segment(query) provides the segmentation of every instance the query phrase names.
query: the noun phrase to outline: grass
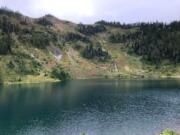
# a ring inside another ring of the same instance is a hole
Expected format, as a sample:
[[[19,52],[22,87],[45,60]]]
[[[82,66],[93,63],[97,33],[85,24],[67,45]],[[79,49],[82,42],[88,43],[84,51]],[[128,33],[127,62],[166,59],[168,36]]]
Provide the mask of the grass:
[[[50,82],[58,82],[61,80],[51,78],[49,77],[45,77],[40,75],[38,76],[26,75],[28,76],[23,77],[20,81],[16,80],[18,81],[11,81],[13,82],[9,81],[5,81],[4,83],[5,85],[14,84],[22,84],[31,83],[35,83]]]
[[[104,47],[112,54],[112,58],[110,61],[106,62],[101,62],[94,60],[89,60],[82,57],[80,53],[76,50],[69,46],[67,47],[65,55],[63,60],[61,64],[68,70],[73,77],[74,78],[80,79],[93,78],[138,78],[136,79],[143,78],[168,78],[172,77],[173,78],[177,78],[180,73],[178,69],[177,71],[177,67],[173,67],[173,65],[164,65],[160,68],[158,69],[157,70],[155,66],[146,64],[142,62],[140,57],[135,57],[128,54],[121,48],[121,46],[116,45],[104,44]]]
[[[58,80],[50,77],[51,68],[57,65],[57,63],[53,56],[50,55],[46,50],[42,50],[31,47],[23,46],[21,46],[17,48],[16,49],[12,55],[8,55],[0,56],[0,77],[2,81],[3,79],[3,83],[7,84],[16,83],[30,83],[49,82],[53,82]]]
[[[85,47],[87,44],[83,42],[76,42],[62,43],[66,45],[61,47],[61,52],[64,56],[60,62],[57,62],[53,55],[46,48],[42,49],[36,48],[28,42],[23,43],[19,40],[17,34],[15,37],[16,41],[15,45],[12,49],[14,54],[8,55],[0,55],[0,82],[9,83],[28,83],[52,81],[58,81],[52,78],[51,73],[54,67],[62,67],[66,72],[70,74],[73,79],[103,78],[126,78],[130,79],[155,78],[180,78],[180,65],[175,66],[166,61],[161,63],[161,65],[158,69],[157,67],[141,60],[141,57],[133,55],[127,54],[127,49],[124,44],[113,44],[108,41],[109,33],[120,33],[124,34],[130,32],[136,31],[137,28],[130,29],[114,28],[107,26],[107,32],[99,33],[93,36],[89,37],[92,43],[95,44],[100,41],[102,47],[108,51],[112,57],[112,59],[106,62],[101,62],[97,60],[89,60],[82,57],[81,53],[82,49],[78,50],[74,47]],[[47,19],[51,21],[54,25],[49,29],[47,28],[32,22],[35,29],[35,31],[45,32],[49,31],[59,35],[65,35],[69,32],[79,33],[75,31],[76,24],[72,23],[68,23],[64,21],[58,19],[52,16],[46,16]],[[26,25],[21,25],[21,28],[27,28],[31,27],[31,23]],[[20,21],[15,18],[12,18],[18,23]],[[60,48],[61,43],[60,40],[58,43]]]
[[[129,79],[156,78],[180,78],[180,65],[175,66],[168,63],[163,63],[158,69],[153,65],[147,64],[142,61],[140,57],[136,57],[128,54],[120,44],[111,44],[107,41],[103,41],[103,47],[107,49],[112,56],[112,59],[106,62],[101,62],[94,60],[89,60],[82,57],[80,52],[72,47],[71,44],[64,47],[63,50],[63,56],[62,60],[58,63],[52,54],[46,50],[37,49],[32,47],[22,46],[16,49],[15,54],[12,55],[0,56],[1,61],[0,62],[0,73],[1,75],[0,80],[5,82],[9,84],[14,83],[26,83],[49,82],[53,82],[58,80],[52,78],[50,74],[51,70],[55,67],[59,65],[69,73],[73,79],[77,79],[100,78],[125,78]],[[19,71],[22,67],[23,72]],[[100,38],[99,40],[105,40]]]

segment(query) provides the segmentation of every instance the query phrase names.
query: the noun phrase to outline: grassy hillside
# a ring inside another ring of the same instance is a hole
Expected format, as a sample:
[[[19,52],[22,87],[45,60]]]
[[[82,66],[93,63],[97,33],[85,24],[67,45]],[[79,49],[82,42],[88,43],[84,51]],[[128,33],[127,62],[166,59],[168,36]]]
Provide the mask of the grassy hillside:
[[[14,12],[7,9],[0,9],[0,82],[9,83],[34,82],[55,81],[69,79],[106,78],[154,78],[173,77],[177,78],[180,77],[180,72],[179,55],[179,51],[176,52],[170,60],[171,54],[166,58],[157,57],[159,61],[155,63],[147,59],[144,59],[145,51],[140,54],[133,51],[132,45],[137,41],[133,39],[132,35],[140,30],[140,25],[131,26],[127,25],[124,26],[119,24],[110,25],[107,23],[100,22],[92,25],[75,24],[71,22],[61,20],[51,15],[47,15],[43,17],[34,19],[24,16],[19,13]],[[112,35],[119,36],[117,42],[112,41]],[[173,58],[177,58],[176,63],[171,62]],[[131,36],[124,36],[129,35]]]

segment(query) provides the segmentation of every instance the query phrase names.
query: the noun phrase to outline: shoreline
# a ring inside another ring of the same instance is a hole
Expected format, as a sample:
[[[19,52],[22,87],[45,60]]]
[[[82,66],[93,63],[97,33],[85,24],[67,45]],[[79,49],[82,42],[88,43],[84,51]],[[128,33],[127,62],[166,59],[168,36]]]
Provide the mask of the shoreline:
[[[95,79],[93,80],[98,79],[106,79],[106,80],[110,79],[125,80],[163,80],[168,79],[177,80],[175,79],[179,80],[180,78],[180,76],[164,76],[148,77],[142,77],[138,76],[140,77],[134,76],[125,77],[121,77],[105,76],[96,76],[94,77],[89,77],[79,78],[69,79],[72,80],[88,80]],[[20,84],[33,84],[48,83],[56,83],[61,82],[63,81],[59,80],[51,78],[52,79],[43,80],[39,81],[38,79],[38,82],[35,78],[33,81],[33,79],[30,81],[24,80],[26,81],[16,81],[14,82],[6,81],[2,83],[0,83],[0,85],[5,85],[5,86],[9,85]]]
[[[17,82],[8,82],[0,83],[0,85],[6,86],[11,85],[25,84],[35,84],[48,83],[54,83],[61,82],[61,80],[56,80],[52,81],[42,81],[34,82],[36,81],[29,82],[25,81]]]

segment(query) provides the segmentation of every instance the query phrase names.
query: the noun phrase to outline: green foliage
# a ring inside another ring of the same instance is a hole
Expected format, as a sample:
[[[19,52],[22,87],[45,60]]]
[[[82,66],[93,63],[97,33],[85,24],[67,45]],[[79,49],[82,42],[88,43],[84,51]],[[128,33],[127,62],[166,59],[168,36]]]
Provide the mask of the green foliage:
[[[39,70],[43,67],[42,66],[39,62],[34,59],[31,59],[31,58],[21,54],[20,54],[16,56],[14,56],[14,58],[9,61],[6,66],[7,66],[7,68],[12,70],[13,71],[14,71],[19,74],[26,75],[37,75],[39,74]]]
[[[62,81],[69,80],[70,78],[70,77],[69,73],[65,72],[63,68],[59,67],[56,67],[52,69],[51,76],[54,78],[56,78]]]
[[[122,24],[119,22],[109,22],[102,20],[95,23],[97,24],[107,26],[109,26],[119,28],[129,29],[133,27],[139,26],[139,23],[131,24]]]
[[[137,39],[140,34],[140,32],[138,31],[136,32],[130,32],[122,33],[124,34],[117,32],[119,33],[111,33],[109,37],[109,41],[112,43],[123,43],[132,42]]]
[[[2,29],[2,33],[3,32],[7,34],[14,32],[17,33],[20,29],[19,24],[14,22],[15,21],[11,20],[13,19],[8,16],[5,15],[1,16],[0,17],[0,29]]]
[[[6,7],[1,7],[0,10],[0,15],[3,14],[3,15],[7,15],[11,17],[15,17],[20,18],[22,16],[19,12],[15,12],[11,10]]]
[[[79,31],[81,33],[89,36],[94,35],[97,33],[106,31],[106,27],[103,25],[98,24],[96,25],[87,25],[79,24],[77,27],[77,31]]]
[[[50,43],[57,44],[58,44],[58,35],[59,37],[58,33],[55,32],[51,30],[44,27],[38,26],[36,27],[22,27],[20,32],[18,34],[18,39],[24,44],[28,44],[41,49],[45,49]]]
[[[180,22],[174,22],[168,25],[159,23],[155,23],[151,24],[147,23],[129,24],[122,24],[118,22],[110,22],[100,21],[93,25],[86,25],[80,24],[75,27],[76,25],[69,22],[62,23],[62,30],[53,30],[61,25],[57,26],[53,26],[53,22],[59,22],[54,17],[50,16],[46,16],[39,19],[34,19],[26,17],[5,8],[6,9],[0,9],[0,55],[4,55],[9,54],[6,56],[1,56],[3,61],[1,62],[2,66],[8,68],[4,72],[8,72],[17,78],[12,80],[18,80],[20,75],[20,77],[28,75],[38,75],[46,70],[52,70],[52,77],[57,78],[61,80],[66,80],[70,78],[69,74],[63,69],[59,67],[52,69],[50,60],[52,60],[50,55],[45,56],[47,46],[52,45],[65,45],[66,42],[69,42],[70,48],[72,47],[82,53],[85,58],[90,59],[104,61],[110,60],[111,56],[108,51],[104,49],[102,45],[96,42],[100,41],[107,45],[106,47],[110,49],[113,55],[113,60],[120,60],[121,57],[123,62],[125,58],[129,59],[129,57],[123,57],[125,53],[121,54],[121,48],[125,50],[129,49],[132,54],[136,54],[142,56],[144,61],[149,64],[159,64],[162,60],[166,59],[175,63],[180,63]],[[121,43],[126,45],[122,47],[117,47],[118,49],[115,47],[110,48],[107,43],[105,37],[110,34],[109,40],[113,43]],[[63,63],[69,63],[69,57],[62,59]],[[172,72],[177,73],[174,71],[170,71],[168,67],[167,75],[171,75]],[[96,37],[92,35],[103,32],[103,34]],[[66,46],[63,46],[62,51],[66,54]],[[124,63],[131,67],[130,62]],[[65,30],[69,24],[70,29]],[[117,62],[119,67],[122,62]],[[76,62],[80,63],[79,57]],[[41,63],[47,66],[42,67]],[[34,57],[30,57],[32,52]],[[52,61],[52,65],[56,62],[54,61],[56,60]],[[1,76],[0,80],[5,79]],[[73,51],[69,51],[68,53],[73,53]],[[8,76],[4,76],[6,80]],[[29,46],[30,50],[24,50],[29,48]],[[120,54],[113,54],[119,52]],[[139,63],[135,65],[142,64],[143,63]],[[46,26],[52,26],[51,28]],[[71,55],[75,57],[77,55]],[[23,55],[25,54],[29,56]],[[83,66],[86,64],[82,64]]]
[[[86,37],[76,33],[69,33],[65,36],[65,40],[66,42],[73,41],[79,41],[86,42],[90,42],[88,37]]]
[[[34,32],[32,35],[31,41],[33,46],[34,46],[38,48],[42,48],[42,49],[49,45],[49,35],[46,33]]]
[[[84,49],[84,48],[86,45],[87,44],[80,41],[76,41],[78,42],[73,43],[72,47],[77,50],[81,50]]]
[[[171,130],[167,130],[163,131],[160,135],[179,135],[177,133]]]
[[[174,23],[173,23],[169,25],[161,24],[162,23],[147,24],[141,25],[140,30],[140,35],[138,32],[137,37],[134,42],[132,47],[135,53],[139,55],[141,55],[146,59],[152,62],[157,64],[158,63],[162,60],[164,59],[168,59],[173,62],[176,63],[180,62],[180,31],[179,33],[180,27],[180,22],[174,26]]]
[[[4,76],[2,72],[0,70],[0,84],[3,84],[4,80]]]
[[[56,37],[53,33],[45,32],[32,32],[32,35],[30,39],[33,46],[38,47],[36,48],[45,49],[49,44],[50,46],[50,42],[55,43],[57,42],[57,38]]]
[[[107,51],[106,52],[98,42],[96,45],[97,46],[93,46],[92,44],[87,45],[84,50],[83,52],[83,56],[86,58],[90,59],[97,58],[98,60],[105,61],[111,58],[111,57]]]
[[[124,38],[122,34],[118,33],[119,34],[111,34],[109,37],[110,42],[113,43],[120,43],[124,42],[125,39]]]
[[[111,34],[109,38],[110,42],[115,43],[125,43],[129,44],[129,52],[137,54],[143,56],[143,59],[147,60],[155,64],[159,64],[162,60],[167,59],[175,63],[179,63],[180,61],[180,22],[174,22],[168,25],[161,23],[143,23],[130,26],[133,27],[139,26],[139,29],[137,32],[124,34],[117,33],[113,34]]]
[[[9,63],[7,65],[8,68],[13,69],[15,68],[15,65],[13,61],[9,61]]]
[[[14,42],[11,36],[12,35],[7,34],[9,35],[6,34],[4,34],[0,36],[0,55],[4,55],[12,52],[12,49],[11,49],[14,44]]]
[[[43,17],[37,20],[38,25],[39,24],[45,26],[52,26],[54,24],[52,22],[45,17]]]

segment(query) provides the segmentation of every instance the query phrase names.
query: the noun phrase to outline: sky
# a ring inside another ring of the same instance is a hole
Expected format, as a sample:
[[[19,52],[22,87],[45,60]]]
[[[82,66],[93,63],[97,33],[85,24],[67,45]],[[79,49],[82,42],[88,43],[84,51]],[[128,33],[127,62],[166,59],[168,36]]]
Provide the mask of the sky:
[[[100,20],[113,21],[118,21],[123,23],[148,22],[160,21],[161,22],[170,22],[176,20],[180,20],[180,0],[0,0],[0,7],[6,7],[13,10],[18,11],[25,15],[32,17],[38,17],[42,16],[46,14],[51,14],[61,19],[70,21],[78,23],[85,23],[89,24]]]

